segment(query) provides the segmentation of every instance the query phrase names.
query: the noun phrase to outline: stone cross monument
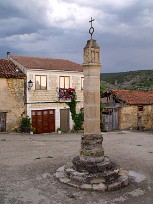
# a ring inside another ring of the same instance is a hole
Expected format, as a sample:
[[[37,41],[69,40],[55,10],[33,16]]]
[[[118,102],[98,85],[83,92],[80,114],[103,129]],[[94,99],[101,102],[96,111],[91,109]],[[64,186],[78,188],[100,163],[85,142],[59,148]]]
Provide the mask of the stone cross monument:
[[[84,61],[83,65],[84,81],[84,133],[81,138],[81,145],[80,154],[74,158],[71,163],[69,163],[58,169],[56,176],[61,182],[66,183],[72,186],[82,188],[80,189],[94,190],[107,191],[116,190],[124,186],[128,185],[128,179],[127,172],[120,169],[118,165],[113,162],[106,156],[104,156],[104,151],[102,145],[103,138],[100,129],[100,70],[101,66],[100,61],[100,48],[96,42],[92,37],[94,30],[92,23],[95,20],[91,18],[91,26],[89,30],[91,37],[84,48]]]
[[[97,168],[97,164],[100,162],[104,161],[104,151],[102,147],[102,135],[100,129],[100,70],[101,66],[100,61],[100,48],[97,43],[96,40],[93,40],[92,37],[94,29],[92,26],[92,17],[91,19],[91,29],[90,27],[89,32],[91,35],[91,39],[87,41],[87,43],[85,47],[84,48],[84,62],[82,66],[83,66],[84,79],[84,134],[81,139],[81,144],[80,157],[74,158],[73,163],[76,168],[80,170],[83,168],[82,170],[84,170],[91,171],[91,167],[95,172]]]

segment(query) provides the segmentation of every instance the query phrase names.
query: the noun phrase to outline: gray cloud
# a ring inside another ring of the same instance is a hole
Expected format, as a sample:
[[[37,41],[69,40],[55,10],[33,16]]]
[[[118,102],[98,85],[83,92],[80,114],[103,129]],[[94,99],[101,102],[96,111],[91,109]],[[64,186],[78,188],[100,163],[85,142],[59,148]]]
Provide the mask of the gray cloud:
[[[120,0],[99,0],[95,1],[81,0],[22,0],[19,5],[19,0],[6,0],[0,2],[0,25],[1,29],[0,36],[0,57],[5,58],[8,50],[15,55],[23,55],[49,57],[69,59],[78,63],[83,63],[83,48],[90,37],[88,31],[90,26],[89,21],[92,15],[95,19],[94,24],[95,32],[93,36],[97,41],[101,48],[101,61],[103,65],[102,70],[104,72],[112,72],[142,69],[152,69],[153,67],[152,55],[153,51],[153,4],[152,0],[147,0],[143,1],[139,0],[128,0],[124,1]]]

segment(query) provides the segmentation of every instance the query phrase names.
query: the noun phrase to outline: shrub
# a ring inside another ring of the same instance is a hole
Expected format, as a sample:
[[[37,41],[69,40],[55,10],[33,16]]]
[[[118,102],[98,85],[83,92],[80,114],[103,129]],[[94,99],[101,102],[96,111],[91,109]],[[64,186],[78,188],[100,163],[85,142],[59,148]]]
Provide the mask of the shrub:
[[[72,120],[74,121],[74,130],[79,131],[77,130],[82,130],[82,126],[84,121],[84,113],[82,112],[81,111],[78,115],[76,112],[77,98],[76,94],[74,92],[74,96],[71,100],[71,102],[67,102],[66,104],[70,107],[70,111],[72,116]]]
[[[28,132],[29,133],[31,129],[32,125],[31,126],[31,121],[29,117],[30,116],[24,116],[26,117],[22,117],[20,123],[20,127],[22,132]]]

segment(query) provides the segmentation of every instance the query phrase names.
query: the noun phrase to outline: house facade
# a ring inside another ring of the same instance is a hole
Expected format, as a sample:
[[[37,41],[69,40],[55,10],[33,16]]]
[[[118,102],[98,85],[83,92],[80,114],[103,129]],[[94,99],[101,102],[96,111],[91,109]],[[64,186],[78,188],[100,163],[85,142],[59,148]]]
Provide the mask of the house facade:
[[[10,56],[9,54],[8,58],[26,75],[26,113],[32,120],[32,126],[36,128],[36,133],[43,133],[56,132],[57,128],[61,128],[63,132],[67,132],[73,128],[73,122],[69,108],[66,102],[70,102],[74,91],[77,97],[77,111],[78,113],[82,107],[83,109],[83,78],[84,80],[83,71],[81,65],[72,62],[67,60],[46,58],[27,57],[15,56]]]
[[[104,92],[101,96],[101,100],[105,107],[102,113],[102,118],[103,128],[105,131],[120,130],[130,129],[145,130],[153,130],[153,91],[147,92],[138,91],[122,90],[111,90]]]
[[[25,75],[19,70],[17,68],[12,62],[8,60],[0,59],[0,132],[11,131],[12,131],[19,127],[20,123],[20,120],[22,116],[25,112],[25,98],[24,91]]]

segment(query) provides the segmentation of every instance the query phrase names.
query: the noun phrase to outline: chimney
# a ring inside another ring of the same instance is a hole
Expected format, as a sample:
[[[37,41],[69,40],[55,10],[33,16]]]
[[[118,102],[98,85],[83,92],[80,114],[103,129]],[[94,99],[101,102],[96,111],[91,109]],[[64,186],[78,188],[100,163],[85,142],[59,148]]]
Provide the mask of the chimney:
[[[10,52],[7,52],[7,58],[8,60],[10,56]]]

